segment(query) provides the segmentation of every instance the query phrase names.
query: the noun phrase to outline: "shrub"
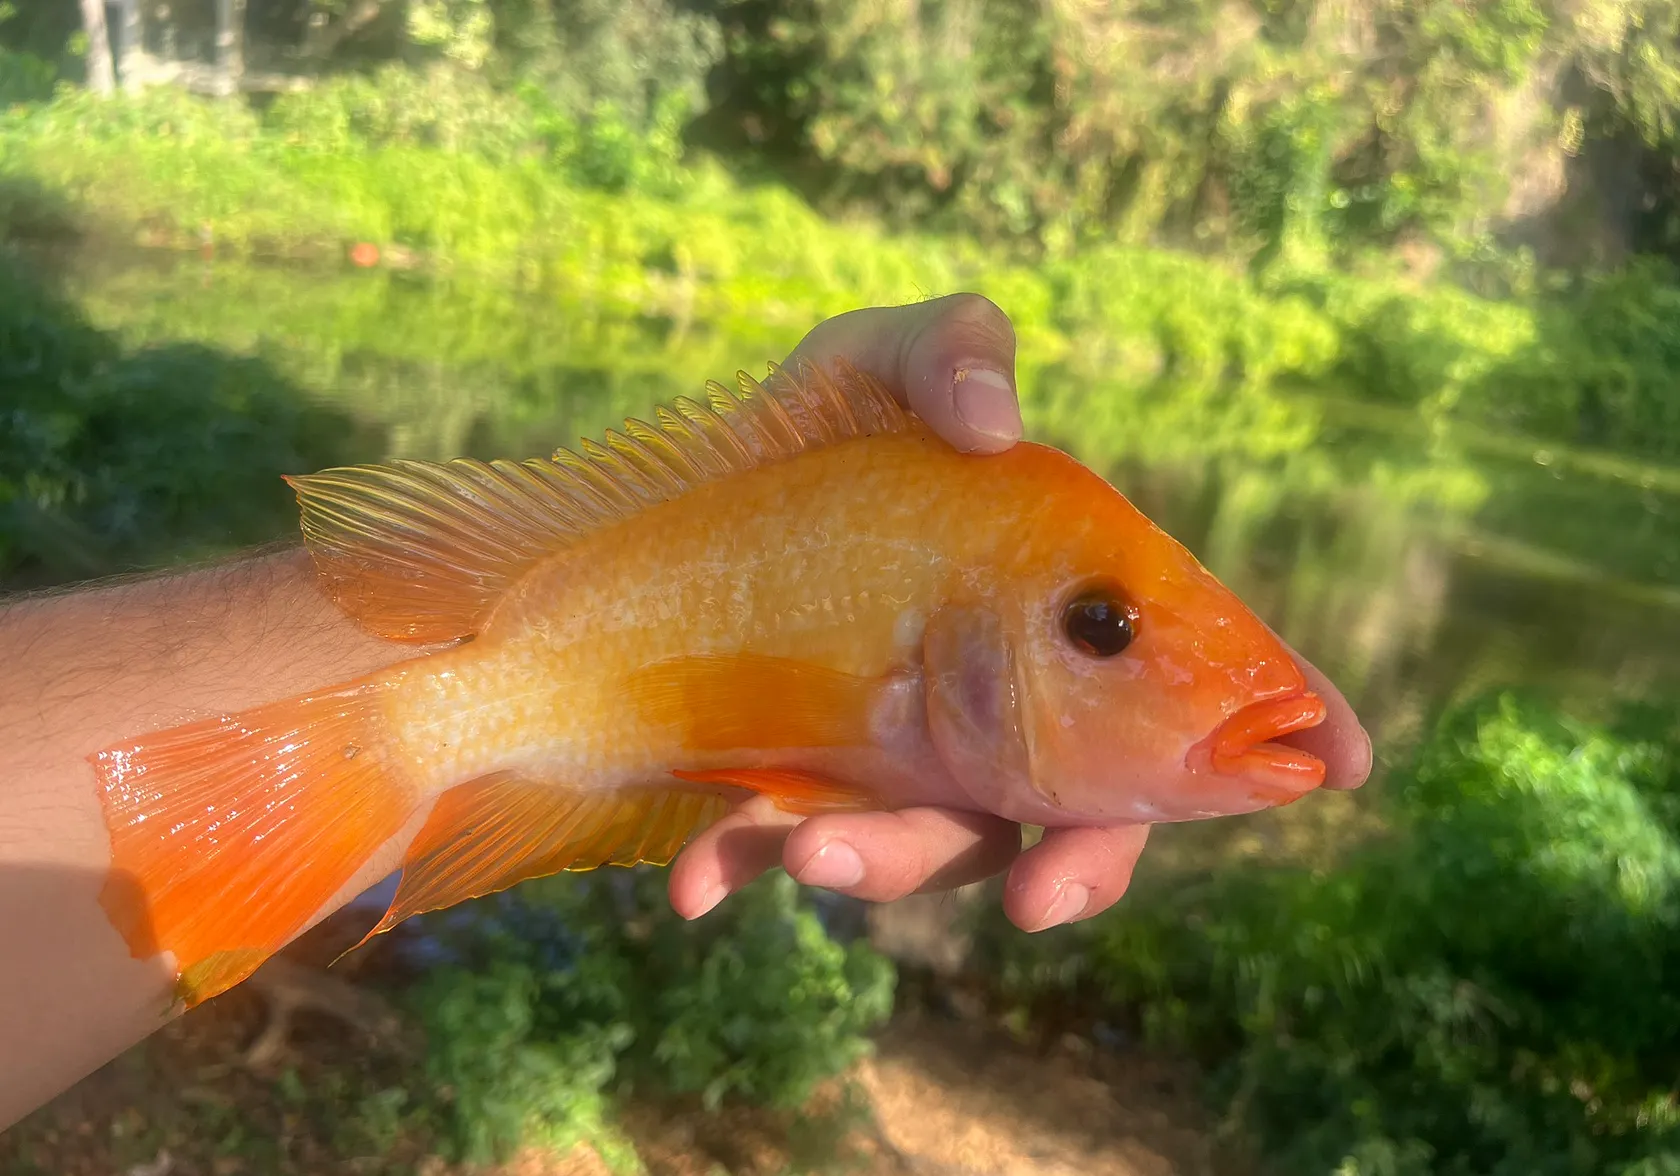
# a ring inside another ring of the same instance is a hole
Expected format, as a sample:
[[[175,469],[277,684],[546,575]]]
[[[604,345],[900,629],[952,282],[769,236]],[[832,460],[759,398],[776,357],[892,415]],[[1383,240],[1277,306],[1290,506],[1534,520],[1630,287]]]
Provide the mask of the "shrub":
[[[51,97],[56,81],[56,71],[52,64],[34,55],[0,48],[0,105],[43,101]]]
[[[890,965],[861,942],[844,947],[830,939],[790,878],[779,872],[745,889],[709,919],[690,925],[670,911],[661,870],[548,878],[418,922],[438,929],[421,945],[436,968],[411,996],[431,1041],[427,1074],[436,1088],[449,1092],[445,1119],[459,1151],[478,1157],[504,1153],[522,1141],[612,1138],[604,1126],[605,1098],[625,1082],[666,1094],[697,1094],[710,1107],[729,1097],[786,1109],[802,1106],[819,1082],[844,1072],[869,1048],[865,1033],[889,1016],[894,978]]]

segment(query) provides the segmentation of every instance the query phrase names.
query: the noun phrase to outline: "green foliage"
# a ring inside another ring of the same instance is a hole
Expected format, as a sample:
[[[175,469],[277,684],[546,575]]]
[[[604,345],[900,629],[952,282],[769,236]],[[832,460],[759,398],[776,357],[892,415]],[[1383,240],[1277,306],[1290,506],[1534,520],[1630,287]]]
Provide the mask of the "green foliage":
[[[721,55],[721,36],[714,21],[666,0],[504,0],[496,6],[499,48],[506,73],[541,88],[555,107],[576,117],[613,117],[631,134],[643,134],[673,118],[679,124],[706,106],[705,76]]]
[[[634,1035],[613,992],[581,993],[600,969],[612,963],[585,957],[576,972],[542,972],[519,958],[497,960],[482,970],[443,969],[425,976],[409,996],[421,1015],[428,1037],[427,1074],[446,1107],[446,1123],[458,1151],[472,1161],[499,1159],[524,1144],[546,1145],[564,1153],[578,1142],[610,1139],[604,1090],[615,1075],[619,1055]],[[609,998],[593,1006],[579,995]]]
[[[204,102],[166,90],[102,101],[78,93],[18,109],[0,124],[0,193],[0,215],[20,232],[55,233],[80,224],[122,225],[182,245],[210,238],[221,251],[335,256],[358,239],[420,252],[420,262],[529,286],[560,286],[568,297],[626,313],[657,312],[751,331],[753,322],[800,327],[857,305],[892,303],[959,288],[985,289],[1013,315],[1028,366],[1051,359],[1103,381],[1251,395],[1275,388],[1329,387],[1416,410],[1422,419],[1518,430],[1545,442],[1605,446],[1651,458],[1672,457],[1679,436],[1670,386],[1677,353],[1664,311],[1680,282],[1655,264],[1510,301],[1492,301],[1447,284],[1419,287],[1380,275],[1339,274],[1322,266],[1321,234],[1277,211],[1278,262],[1257,279],[1226,265],[1146,248],[1107,245],[1032,266],[1008,264],[969,238],[890,237],[863,225],[834,225],[782,189],[741,189],[712,171],[680,168],[674,110],[650,108],[661,129],[638,132],[608,118],[579,122],[533,84],[511,93],[470,72],[442,67],[338,78],[309,93],[281,98],[260,118],[239,104]],[[1304,98],[1291,109],[1323,111]]]
[[[1115,912],[1007,963],[1009,974],[1023,988],[1076,986],[1135,1013],[1147,1035],[1196,1050],[1216,1070],[1216,1092],[1264,1138],[1283,1170],[1305,1173],[1627,1173],[1665,1170],[1680,1154],[1673,1071],[1680,1056],[1680,1000],[1665,980],[1680,963],[1680,726],[1671,707],[1627,706],[1596,723],[1561,715],[1537,699],[1496,692],[1449,709],[1407,770],[1385,783],[1393,792],[1390,834],[1323,871],[1232,864],[1207,876],[1156,874]]]
[[[553,150],[552,130],[540,126],[531,107],[517,96],[495,88],[480,74],[440,64],[420,71],[389,64],[369,74],[342,74],[311,90],[280,96],[265,114],[264,124],[287,143],[324,153],[346,153],[391,145],[433,147],[449,153],[469,152],[495,163],[512,163],[533,151]]]
[[[185,150],[248,149],[261,131],[261,118],[245,103],[211,101],[171,87],[154,87],[113,100],[67,88],[60,90],[49,104],[21,107],[10,111],[13,127],[45,125],[65,133],[72,127],[89,141],[108,144],[134,144],[154,141],[177,152]]]
[[[1417,406],[1428,413],[1462,416],[1488,424],[1496,414],[1489,411],[1485,390],[1514,364],[1526,362],[1537,343],[1537,311],[1534,305],[1486,300],[1449,285],[1417,291],[1389,282],[1322,273],[1276,280],[1273,289],[1300,297],[1330,321],[1342,345],[1335,362],[1335,381],[1372,400]]]
[[[492,7],[486,0],[413,0],[404,12],[407,37],[411,44],[431,49],[453,64],[475,70],[484,65],[491,55],[495,25]]]
[[[1680,369],[1680,282],[1671,266],[1648,258],[1612,275],[1586,276],[1526,301],[1489,301],[1444,284],[1419,291],[1386,282],[1325,273],[1275,278],[1264,286],[1279,295],[1299,297],[1321,314],[1340,343],[1331,371],[1333,381],[1365,398],[1415,407],[1429,420],[1455,419],[1564,444],[1601,447],[1667,461],[1680,455],[1680,399],[1671,394],[1675,370]]]
[[[1359,4],[1327,10],[1260,0],[1162,5],[1146,0],[1096,6],[1077,0],[947,0],[943,3],[725,0],[715,6],[730,38],[724,84],[759,125],[782,125],[778,148],[808,154],[828,165],[822,182],[828,195],[1002,239],[1028,235],[1053,251],[1102,239],[1209,243],[1263,260],[1391,243],[1402,233],[1429,233],[1457,252],[1474,252],[1517,179],[1544,171],[1558,155],[1554,135],[1566,110],[1556,80],[1559,61],[1595,59],[1626,35],[1603,22],[1620,14],[1594,11],[1597,28],[1581,28],[1544,2]],[[1487,133],[1489,107],[1512,104],[1495,136]]]
[[[1680,101],[1679,9],[1669,0],[1635,9],[1616,0],[1429,0],[1406,4],[1372,0],[1322,7],[1285,0],[1198,0],[1188,3],[1009,0],[697,0],[413,0],[381,38],[317,59],[309,16],[345,20],[339,3],[308,3],[263,27],[270,57],[304,58],[327,74],[372,65],[376,81],[329,81],[320,97],[289,95],[282,104],[305,109],[287,125],[332,123],[335,101],[367,114],[368,86],[403,104],[399,61],[427,80],[458,129],[482,125],[487,153],[505,150],[510,109],[587,181],[634,187],[674,182],[685,126],[699,116],[709,138],[749,147],[829,209],[862,206],[895,221],[1058,254],[1096,243],[1189,245],[1265,266],[1431,242],[1474,271],[1488,266],[1493,243],[1538,238],[1555,252],[1579,254],[1575,220],[1619,233],[1616,191],[1658,198],[1632,234],[1665,248],[1676,239],[1668,171]],[[37,0],[6,22],[11,46],[35,54],[17,97],[42,98],[40,61],[63,58],[75,23]],[[1644,142],[1650,161],[1619,162],[1594,147]],[[203,32],[200,15],[151,15],[154,26]]]
[[[1569,291],[1543,304],[1534,326],[1538,345],[1509,369],[1489,378],[1481,390],[1478,417],[1493,426],[1625,451],[1638,451],[1669,462],[1680,458],[1680,397],[1674,396],[1674,373],[1680,362],[1680,288],[1673,266],[1647,259],[1615,274],[1580,278]]]
[[[730,915],[734,933],[713,938],[681,934],[673,916],[663,915],[669,933],[651,938],[644,971],[661,982],[646,994],[658,1026],[650,1056],[674,1091],[700,1093],[709,1107],[730,1095],[789,1110],[803,1105],[819,1082],[847,1069],[868,1051],[862,1033],[886,1020],[892,1008],[893,976],[891,965],[860,940],[846,947],[829,939],[813,909],[801,903],[793,880],[779,873],[740,900]]]
[[[409,41],[436,52],[432,64],[416,71],[388,62],[366,75],[342,75],[316,90],[287,96],[275,104],[274,123],[292,141],[331,151],[396,143],[431,143],[452,151],[471,151],[497,163],[528,157],[545,158],[575,181],[610,190],[670,191],[682,182],[682,128],[706,104],[704,78],[721,51],[716,24],[701,15],[676,9],[666,0],[501,0],[429,0],[406,7]]]
[[[681,128],[686,108],[684,95],[673,91],[630,121],[615,104],[602,100],[579,108],[556,100],[555,95],[530,80],[511,90],[495,86],[484,74],[440,62],[421,71],[389,64],[370,74],[343,74],[316,88],[280,97],[265,114],[265,125],[285,144],[327,156],[357,153],[383,147],[430,148],[449,154],[467,153],[493,165],[512,167],[529,160],[547,164],[558,176],[596,189],[675,193],[683,184]]]
[[[185,557],[271,539],[285,527],[293,509],[278,475],[337,462],[358,439],[340,415],[305,401],[267,366],[184,342],[127,350],[89,326],[79,314],[34,286],[8,261],[0,265],[0,380],[7,392],[0,416],[0,578],[30,580],[109,571],[132,562]]]
[[[52,64],[33,55],[0,48],[0,105],[42,101],[51,97],[56,80],[56,71]],[[0,4],[0,20],[3,20],[4,6]]]
[[[708,1107],[730,1098],[782,1108],[800,1108],[820,1082],[842,1073],[868,1049],[865,1033],[891,1014],[892,967],[861,942],[846,947],[830,940],[790,879],[780,873],[750,886],[703,924],[688,924],[670,911],[658,872],[558,878],[527,884],[509,895],[456,909],[438,935],[458,962],[432,972],[411,996],[429,1034],[429,1078],[446,1102],[450,1135],[464,1154],[480,1158],[504,1154],[522,1142],[613,1141],[604,1116],[609,1092],[624,1081],[669,1094],[698,1094]]]

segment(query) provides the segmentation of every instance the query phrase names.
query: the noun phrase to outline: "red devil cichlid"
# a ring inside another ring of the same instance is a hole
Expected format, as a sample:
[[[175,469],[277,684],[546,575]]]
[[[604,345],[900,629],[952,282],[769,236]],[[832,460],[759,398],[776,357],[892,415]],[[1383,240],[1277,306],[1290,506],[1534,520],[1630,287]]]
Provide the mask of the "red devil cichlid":
[[[356,622],[390,640],[448,647],[317,693],[138,737],[93,756],[121,886],[109,886],[103,902],[136,956],[172,952],[180,997],[190,1006],[239,982],[295,935],[419,809],[430,807],[380,931],[410,916],[561,870],[670,860],[690,836],[754,792],[796,812],[941,804],[1046,826],[1194,820],[1288,803],[1323,783],[1324,764],[1272,739],[1320,723],[1326,711],[1286,648],[1239,600],[1105,481],[1060,451],[1025,442],[997,456],[961,455],[909,415],[871,378],[806,369],[674,406],[553,460],[401,462],[294,477],[304,535],[326,592]]]

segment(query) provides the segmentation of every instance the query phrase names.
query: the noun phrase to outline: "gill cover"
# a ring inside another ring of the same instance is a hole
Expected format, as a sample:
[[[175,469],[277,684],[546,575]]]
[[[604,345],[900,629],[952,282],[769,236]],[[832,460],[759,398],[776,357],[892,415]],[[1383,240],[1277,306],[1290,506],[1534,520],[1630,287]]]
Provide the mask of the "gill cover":
[[[923,638],[924,688],[930,737],[943,763],[977,804],[1008,819],[1019,806],[1019,798],[1033,795],[1023,684],[1002,620],[990,609],[974,606],[951,606],[938,610],[927,623]]]

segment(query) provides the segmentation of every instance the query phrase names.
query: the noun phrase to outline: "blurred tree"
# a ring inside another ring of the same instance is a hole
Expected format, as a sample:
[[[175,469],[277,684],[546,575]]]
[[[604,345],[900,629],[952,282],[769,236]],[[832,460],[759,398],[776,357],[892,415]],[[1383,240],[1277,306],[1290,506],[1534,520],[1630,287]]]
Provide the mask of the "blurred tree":
[[[1624,219],[1642,187],[1632,154],[1582,153],[1583,142],[1642,141],[1673,157],[1670,129],[1680,108],[1680,5],[1660,0],[1638,12],[1613,0],[1322,0],[1199,0],[1170,6],[1147,0],[1097,4],[1087,0],[708,0],[726,35],[728,58],[715,83],[718,110],[704,129],[784,163],[830,208],[861,203],[899,218],[979,231],[998,241],[1027,237],[1055,251],[1093,240],[1155,241],[1256,257],[1263,263],[1376,247],[1400,249],[1414,266],[1431,267],[1438,252],[1474,258],[1500,233],[1558,255],[1613,250],[1615,234],[1581,233],[1578,223]]]
[[[86,85],[96,93],[105,94],[114,91],[115,80],[106,21],[104,0],[81,0],[83,31],[86,41]]]
[[[142,72],[140,59],[144,56],[143,23],[139,0],[118,0],[119,22],[115,50],[117,73],[125,89],[133,91],[139,89]]]
[[[672,0],[494,0],[495,47],[508,72],[538,83],[561,109],[584,112],[608,106],[633,127],[649,126],[663,104],[675,102],[686,115],[704,106],[706,72],[722,57],[721,37],[714,21],[702,15],[681,10]]]
[[[216,64],[218,88],[223,95],[238,93],[244,73],[243,41],[245,5],[244,0],[216,0]]]
[[[277,0],[250,13],[249,63],[246,88],[290,89],[283,77],[386,71],[446,65],[531,108],[556,139],[581,133],[612,184],[635,182],[634,140],[658,140],[657,157],[672,160],[684,137],[743,159],[744,147],[832,212],[857,207],[900,224],[963,231],[995,244],[1058,254],[1097,243],[1166,244],[1293,270],[1386,250],[1421,278],[1447,263],[1510,288],[1528,279],[1511,247],[1530,248],[1543,263],[1582,266],[1650,248],[1679,253],[1680,0],[1419,0],[1117,0],[457,0]],[[228,4],[146,9],[149,45],[184,64],[169,77],[202,89],[216,53],[239,22]],[[0,33],[8,47],[56,58],[73,30],[48,11],[49,0],[24,0]],[[99,52],[89,24],[87,68],[99,88]],[[123,30],[137,24],[137,0],[124,0]],[[118,52],[138,51],[138,39],[124,32]]]
[[[355,0],[346,7],[318,0],[310,5],[304,21],[305,31],[300,48],[300,55],[310,62],[320,62],[331,58],[341,45],[373,25],[387,9],[388,0]]]

